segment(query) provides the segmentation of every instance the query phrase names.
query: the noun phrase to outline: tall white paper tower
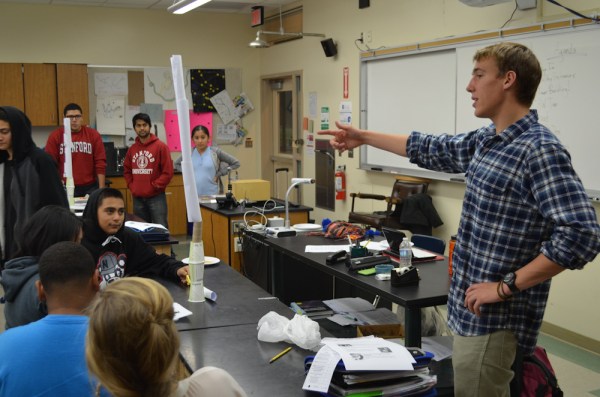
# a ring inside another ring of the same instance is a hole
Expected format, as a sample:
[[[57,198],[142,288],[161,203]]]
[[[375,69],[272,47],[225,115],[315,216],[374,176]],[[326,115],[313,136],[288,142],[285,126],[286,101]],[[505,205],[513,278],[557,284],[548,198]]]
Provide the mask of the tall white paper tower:
[[[180,55],[172,55],[171,62],[177,109],[182,155],[182,161],[181,165],[182,169],[188,221],[193,223],[193,227],[192,240],[190,244],[189,261],[191,283],[189,294],[189,301],[196,302],[205,302],[203,276],[204,278],[204,249],[202,239],[202,222],[195,182],[194,170],[191,159],[191,148],[189,144],[189,134],[191,130],[189,118],[189,107],[185,92],[184,79],[182,63],[182,59]]]
[[[64,157],[64,175],[66,179],[66,188],[69,205],[72,206],[74,205],[74,182],[72,168],[72,140],[70,118],[64,118],[63,121],[64,128],[64,132],[63,143],[65,156]]]

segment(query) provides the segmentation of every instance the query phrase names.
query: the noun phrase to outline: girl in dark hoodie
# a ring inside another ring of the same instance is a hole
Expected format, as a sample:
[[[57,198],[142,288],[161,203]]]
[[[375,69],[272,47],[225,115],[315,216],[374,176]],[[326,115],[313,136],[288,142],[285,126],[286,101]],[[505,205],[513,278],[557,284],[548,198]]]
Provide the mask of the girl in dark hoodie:
[[[1,274],[0,280],[5,292],[5,304],[4,312],[6,323],[6,329],[30,323],[43,317],[48,314],[45,302],[40,302],[35,284],[39,277],[38,261],[43,252],[49,247],[58,242],[65,241],[81,242],[82,234],[82,221],[68,209],[54,205],[49,205],[41,209],[31,216],[21,230],[18,240],[18,246],[13,259],[7,262]]]
[[[165,254],[157,254],[152,246],[145,242],[138,233],[124,226],[125,220],[125,208],[123,196],[120,191],[112,188],[102,188],[93,192],[89,198],[83,214],[84,232],[82,243],[91,253],[95,260],[102,279],[101,288],[118,279],[128,276],[137,276],[153,278],[160,277],[173,281],[185,282],[186,277],[189,273],[189,267],[183,263]]]
[[[14,238],[30,216],[44,206],[53,204],[69,208],[66,192],[56,170],[56,166],[51,158],[41,149],[36,146],[32,139],[31,122],[23,112],[16,108],[4,105],[0,110],[0,188],[0,245],[1,251],[0,270],[6,260],[11,259],[16,248]]]

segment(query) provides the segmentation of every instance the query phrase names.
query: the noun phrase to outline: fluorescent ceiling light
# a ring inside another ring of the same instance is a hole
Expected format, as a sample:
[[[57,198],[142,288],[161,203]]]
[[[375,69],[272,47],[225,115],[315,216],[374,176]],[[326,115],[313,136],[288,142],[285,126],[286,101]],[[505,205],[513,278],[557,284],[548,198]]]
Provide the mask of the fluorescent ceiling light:
[[[168,7],[168,11],[175,14],[183,14],[211,1],[212,0],[180,0]]]

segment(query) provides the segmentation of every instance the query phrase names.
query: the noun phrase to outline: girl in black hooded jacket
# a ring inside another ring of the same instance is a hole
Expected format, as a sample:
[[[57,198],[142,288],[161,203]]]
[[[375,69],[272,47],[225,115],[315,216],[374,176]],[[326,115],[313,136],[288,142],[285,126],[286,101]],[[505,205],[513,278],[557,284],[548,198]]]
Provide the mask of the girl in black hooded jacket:
[[[101,288],[118,279],[128,276],[138,276],[152,278],[160,277],[173,281],[185,282],[186,277],[189,273],[189,267],[183,263],[165,254],[157,254],[152,246],[145,242],[138,233],[124,226],[125,220],[124,200],[120,191],[112,188],[102,188],[93,192],[90,196],[83,214],[84,232],[82,243],[91,253],[95,260],[102,279]]]
[[[1,106],[0,111],[0,188],[0,246],[1,250],[0,270],[5,261],[11,259],[16,249],[15,237],[30,216],[42,207],[52,204],[69,208],[66,192],[57,171],[56,166],[50,156],[34,144],[32,137],[31,122],[23,112],[16,108],[9,106]]]

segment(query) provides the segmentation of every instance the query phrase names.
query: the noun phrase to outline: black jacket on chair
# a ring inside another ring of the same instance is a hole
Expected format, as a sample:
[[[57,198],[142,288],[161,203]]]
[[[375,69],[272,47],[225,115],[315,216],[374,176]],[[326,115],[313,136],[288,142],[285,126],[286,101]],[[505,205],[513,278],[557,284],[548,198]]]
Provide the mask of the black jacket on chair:
[[[414,233],[419,234],[432,235],[432,228],[444,225],[433,204],[431,197],[424,193],[418,193],[406,197],[401,204],[397,207],[394,215],[399,217],[399,222],[407,229]]]

